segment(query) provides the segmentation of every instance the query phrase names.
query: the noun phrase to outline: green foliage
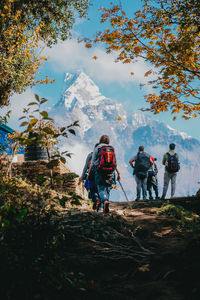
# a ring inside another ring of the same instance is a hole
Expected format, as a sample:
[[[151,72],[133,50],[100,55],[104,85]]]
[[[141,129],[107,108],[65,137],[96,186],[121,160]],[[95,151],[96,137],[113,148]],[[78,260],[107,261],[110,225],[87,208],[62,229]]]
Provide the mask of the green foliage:
[[[59,162],[65,163],[66,161],[65,156],[69,157],[72,155],[67,151],[60,153],[58,148],[59,138],[68,138],[68,134],[76,134],[73,128],[79,126],[78,121],[75,122],[65,127],[56,127],[55,123],[53,119],[49,117],[48,112],[45,111],[40,107],[48,100],[44,98],[41,98],[37,95],[35,95],[35,102],[30,102],[26,108],[24,108],[24,115],[19,119],[24,121],[21,123],[21,127],[25,127],[23,131],[19,133],[15,132],[16,133],[10,135],[9,138],[16,143],[23,145],[24,147],[29,146],[33,144],[37,144],[43,148],[47,151],[48,158],[48,162],[47,167],[53,172],[53,168],[59,165]],[[53,173],[51,175],[52,185],[53,187]],[[36,133],[37,137],[31,135]]]
[[[160,215],[166,215],[166,216],[174,218],[179,226],[181,230],[189,230],[193,231],[193,233],[197,231],[200,233],[200,216],[193,212],[189,211],[185,209],[181,206],[171,204],[167,204],[159,209],[157,212]]]
[[[75,17],[82,17],[86,16],[87,11],[88,7],[88,0],[44,0],[40,1],[34,0],[14,0],[12,4],[12,13],[15,14],[19,11],[21,12],[20,24],[27,25],[27,30],[31,30],[41,24],[40,33],[39,31],[40,37],[44,40],[48,40],[48,44],[56,43],[59,39],[66,40],[70,35],[70,31],[75,21]],[[1,0],[1,7],[7,5],[8,0]]]
[[[9,117],[10,119],[10,115],[11,111],[7,111],[7,112],[4,116],[0,116],[0,125],[3,123],[7,124],[8,122]]]
[[[133,203],[132,208],[135,209],[146,208],[155,207],[159,208],[163,205],[163,201],[161,200],[156,200],[150,201],[151,200],[147,201],[135,201],[137,202]]]
[[[2,0],[0,4],[0,34],[1,38],[0,49],[0,106],[8,105],[10,97],[13,93],[20,93],[24,91],[27,86],[32,86],[39,83],[55,82],[46,77],[35,81],[35,75],[42,63],[47,60],[47,57],[40,55],[45,46],[50,46],[56,43],[60,40],[65,40],[70,37],[72,27],[76,18],[80,18],[85,16],[87,12],[89,0],[6,0]]]
[[[69,192],[67,196],[63,196],[60,198],[55,198],[54,200],[58,201],[60,205],[64,208],[65,208],[65,204],[68,203],[70,203],[73,207],[73,205],[77,206],[81,206],[82,205],[81,200],[82,200],[84,199],[80,196],[72,192]]]

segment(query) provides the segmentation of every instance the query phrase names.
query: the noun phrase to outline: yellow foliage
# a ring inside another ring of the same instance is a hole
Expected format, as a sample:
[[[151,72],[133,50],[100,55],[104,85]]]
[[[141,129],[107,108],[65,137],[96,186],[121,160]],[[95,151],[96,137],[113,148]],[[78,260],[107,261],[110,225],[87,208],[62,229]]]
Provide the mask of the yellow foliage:
[[[151,70],[150,70],[146,72],[144,76],[146,77],[150,75],[152,72]]]
[[[123,63],[133,63],[138,57],[142,57],[146,60],[158,71],[156,80],[148,81],[154,88],[158,89],[158,93],[148,95],[145,97],[150,106],[149,110],[156,114],[165,111],[169,110],[173,113],[179,113],[183,112],[185,120],[191,117],[197,117],[200,113],[199,105],[193,105],[193,102],[198,104],[200,96],[200,91],[198,87],[198,81],[200,78],[200,52],[199,27],[192,21],[197,17],[196,12],[197,11],[195,1],[194,4],[194,9],[189,7],[187,9],[192,9],[194,15],[192,19],[190,14],[186,21],[187,26],[184,25],[184,17],[179,10],[174,10],[163,1],[163,9],[157,7],[152,8],[151,4],[145,1],[143,8],[135,13],[134,18],[128,18],[119,7],[115,6],[109,9],[103,9],[102,22],[109,21],[111,26],[103,32],[98,33],[94,41],[87,42],[86,47],[91,48],[93,43],[103,42],[106,46],[107,53],[117,52],[118,54],[116,61],[120,61]],[[183,17],[181,22],[174,22],[172,27],[172,18],[168,16],[172,16],[174,20],[178,20]],[[146,77],[153,73],[151,69],[143,75]],[[186,10],[187,4],[182,8]],[[177,118],[173,116],[173,121]]]

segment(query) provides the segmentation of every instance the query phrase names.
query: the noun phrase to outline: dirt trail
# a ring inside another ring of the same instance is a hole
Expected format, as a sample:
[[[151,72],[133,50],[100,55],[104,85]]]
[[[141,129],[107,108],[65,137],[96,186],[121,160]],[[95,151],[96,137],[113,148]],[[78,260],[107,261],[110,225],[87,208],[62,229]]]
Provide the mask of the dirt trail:
[[[111,214],[115,213],[121,216],[131,225],[135,227],[135,234],[142,244],[152,252],[152,254],[144,264],[144,268],[139,268],[139,271],[133,274],[126,278],[128,280],[123,284],[129,286],[135,295],[135,299],[191,299],[200,299],[200,290],[197,277],[200,278],[200,264],[199,255],[200,245],[190,245],[191,234],[181,232],[177,226],[176,220],[165,216],[156,215],[156,210],[153,206],[152,208],[130,209],[128,208],[135,202],[125,203],[111,203],[110,208]]]
[[[177,220],[170,217],[156,214],[158,209],[153,205],[145,204],[140,207],[130,209],[130,205],[125,202],[110,202],[110,213],[105,216],[102,212],[98,213],[86,208],[74,211],[69,220],[69,224],[79,228],[80,222],[86,226],[81,229],[81,237],[76,238],[72,234],[66,247],[69,261],[68,266],[75,272],[83,274],[84,278],[81,278],[84,287],[76,299],[80,300],[84,299],[107,300],[144,300],[148,299],[171,300],[193,300],[200,299],[200,289],[199,285],[200,271],[200,261],[199,257],[200,249],[200,243],[193,243],[191,232],[181,231],[177,224]]]

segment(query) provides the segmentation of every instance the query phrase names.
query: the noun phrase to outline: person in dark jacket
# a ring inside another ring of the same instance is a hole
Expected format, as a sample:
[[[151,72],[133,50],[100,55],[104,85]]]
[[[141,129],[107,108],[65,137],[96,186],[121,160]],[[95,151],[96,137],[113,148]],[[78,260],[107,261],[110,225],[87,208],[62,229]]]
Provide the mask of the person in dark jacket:
[[[171,180],[171,197],[169,198],[173,198],[175,193],[176,186],[176,182],[177,172],[179,171],[180,167],[179,157],[177,153],[175,153],[175,149],[176,145],[173,143],[172,142],[169,146],[169,150],[168,152],[164,154],[163,158],[162,163],[165,167],[164,178],[163,191],[161,199],[165,199],[167,192],[169,183]]]
[[[149,195],[149,200],[153,200],[152,189],[152,187],[155,193],[155,199],[159,199],[158,192],[158,181],[157,176],[158,170],[157,166],[155,162],[158,159],[151,157],[151,159],[153,162],[153,163],[148,171],[147,184],[147,188]]]
[[[140,145],[142,146],[139,146],[138,153],[129,160],[130,167],[131,166],[134,170],[133,175],[135,175],[136,185],[137,185],[136,188],[137,196],[135,200],[136,201],[140,200],[141,191],[142,189],[143,200],[146,200],[147,188],[147,173],[150,167],[153,162],[151,159],[150,155],[145,152],[144,151],[144,146]],[[133,162],[135,162],[135,165],[133,165]]]

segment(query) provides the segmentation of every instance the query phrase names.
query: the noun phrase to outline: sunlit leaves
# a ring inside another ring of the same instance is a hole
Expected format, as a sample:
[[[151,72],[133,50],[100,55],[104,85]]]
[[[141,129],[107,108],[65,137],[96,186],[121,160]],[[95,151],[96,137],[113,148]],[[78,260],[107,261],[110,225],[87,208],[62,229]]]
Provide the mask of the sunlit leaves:
[[[41,64],[47,60],[48,58],[41,54],[45,45],[49,46],[55,43],[59,40],[65,40],[70,36],[70,32],[75,21],[75,16],[82,17],[86,15],[88,7],[88,0],[44,0],[40,1],[34,0],[1,0],[0,11],[0,99],[0,106],[9,104],[9,98],[14,93],[21,93],[29,86],[33,86],[36,84],[47,84],[56,81],[42,75],[35,82],[35,76]]]
[[[20,120],[25,120],[21,123],[21,127],[23,127],[23,131],[19,133],[15,132],[10,138],[14,141],[15,145],[22,145],[26,147],[34,143],[38,144],[42,148],[46,149],[48,157],[48,168],[50,168],[52,172],[53,168],[58,165],[60,161],[64,163],[66,162],[64,155],[71,158],[71,154],[67,151],[60,153],[58,146],[60,138],[67,138],[69,134],[76,135],[74,127],[80,126],[77,121],[65,127],[57,127],[55,124],[53,119],[49,117],[48,113],[44,110],[42,110],[42,106],[48,99],[42,98],[35,94],[35,98],[36,102],[29,102],[28,107],[23,110],[25,115],[20,118]],[[50,183],[53,185],[53,176]],[[32,137],[33,132],[36,136]]]
[[[98,33],[93,41],[86,39],[87,45],[91,46],[96,43],[102,42],[106,47],[106,53],[118,52],[117,61],[124,63],[131,63],[137,61],[138,58],[142,58],[150,63],[149,69],[143,76],[148,78],[153,72],[154,80],[150,79],[148,82],[157,92],[147,95],[146,99],[149,105],[145,110],[149,110],[156,114],[168,110],[173,114],[181,113],[184,118],[197,117],[200,113],[200,90],[199,86],[200,72],[200,47],[199,20],[200,2],[191,0],[187,1],[181,0],[158,0],[157,5],[152,1],[145,1],[143,8],[130,18],[117,6],[101,9],[102,13],[101,20],[102,23],[109,22],[109,27],[110,28]]]

